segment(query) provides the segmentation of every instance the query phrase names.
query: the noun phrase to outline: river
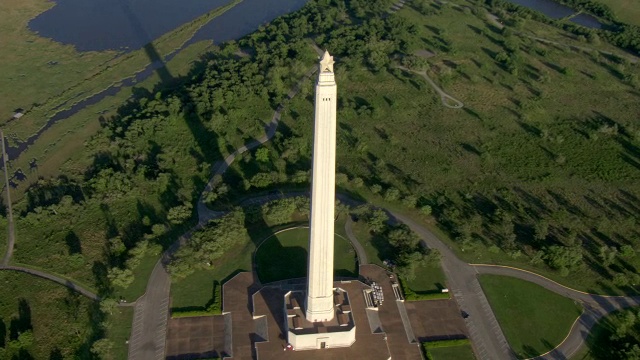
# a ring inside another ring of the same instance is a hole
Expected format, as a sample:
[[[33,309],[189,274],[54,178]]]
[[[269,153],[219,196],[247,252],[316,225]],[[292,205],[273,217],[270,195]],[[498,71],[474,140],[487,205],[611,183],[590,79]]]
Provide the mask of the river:
[[[172,30],[216,8],[229,4],[232,0],[58,0],[55,6],[29,21],[29,28],[40,35],[64,44],[70,44],[80,51],[102,51],[109,50],[130,51],[139,49],[151,41]],[[233,9],[214,20],[198,34],[197,40],[213,39],[220,41],[235,39],[255,30],[260,25],[278,16],[298,9],[309,0],[245,0]]]
[[[37,25],[40,36],[50,36],[53,40],[74,45],[82,51],[116,49],[126,51],[139,49],[164,33],[182,25],[164,14],[173,10],[177,12],[176,17],[186,22],[194,19],[212,9],[229,3],[230,0],[59,0],[56,6],[35,18],[30,24],[33,30]],[[188,45],[204,40],[212,40],[216,44],[240,38],[254,31],[260,26],[280,16],[301,9],[309,0],[243,0],[242,2],[211,21],[198,30],[191,39],[178,49],[163,59],[150,63],[140,72],[111,87],[80,101],[68,109],[60,111],[50,118],[39,131],[15,146],[7,146],[7,153],[10,159],[15,159],[38,139],[52,125],[71,116],[81,110],[119,92],[124,87],[128,87],[145,80]],[[101,13],[106,13],[105,17],[114,23],[102,19],[94,24],[84,19],[98,16]],[[180,9],[188,2],[192,9]],[[159,8],[146,13],[144,9],[152,9],[155,5]],[[75,25],[73,19],[78,19],[79,23]],[[162,19],[167,20],[165,24],[160,23]],[[79,30],[82,34],[71,34]],[[183,6],[176,7],[175,3]],[[160,17],[154,18],[160,13]]]

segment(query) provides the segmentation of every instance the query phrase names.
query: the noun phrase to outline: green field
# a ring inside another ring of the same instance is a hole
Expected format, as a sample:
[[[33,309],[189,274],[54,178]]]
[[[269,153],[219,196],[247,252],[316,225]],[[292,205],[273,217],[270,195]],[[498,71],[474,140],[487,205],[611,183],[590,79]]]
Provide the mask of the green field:
[[[22,351],[36,359],[56,358],[55,354],[67,358],[86,358],[93,336],[99,335],[101,316],[96,312],[92,301],[55,283],[18,272],[2,271],[0,275],[0,331],[0,359],[23,359],[17,355]],[[19,339],[18,333],[28,333],[33,336],[29,339],[27,335]]]
[[[415,278],[408,280],[403,280],[402,285],[405,292],[405,296],[407,300],[435,299],[436,298],[447,298],[450,296],[446,293],[442,293],[441,290],[447,287],[446,282],[446,278],[440,264],[424,264],[415,269]]]
[[[355,236],[365,251],[369,263],[384,266],[382,261],[390,259],[392,250],[387,241],[381,236],[372,234],[369,230],[367,224],[363,221],[357,221],[352,223],[352,228]]]
[[[171,286],[171,308],[204,308],[209,303],[212,298],[214,289],[214,281],[223,284],[239,271],[252,271],[252,258],[255,247],[252,242],[248,244],[241,244],[228,251],[223,258],[213,264],[211,270],[200,270],[185,278],[178,281],[173,282]]]
[[[300,228],[285,231],[271,237],[261,244],[256,253],[255,258],[258,275],[262,283],[267,283],[280,280],[305,277],[307,273],[307,267],[309,232],[309,228]],[[355,251],[347,239],[336,235],[334,245],[334,276],[357,277],[358,271],[356,265]]]
[[[108,318],[106,329],[106,338],[112,343],[113,347],[110,352],[109,356],[105,357],[105,360],[118,360],[127,358],[128,350],[128,343],[130,340],[131,328],[133,320],[133,315],[134,311],[133,307],[117,307],[114,311]]]
[[[431,354],[432,360],[474,360],[475,358],[473,354],[473,351],[470,345],[463,345],[461,346],[447,347],[443,347],[439,348],[429,349],[429,353]]]
[[[480,275],[479,280],[506,337],[513,350],[522,358],[529,358],[545,353],[560,344],[568,334],[575,320],[581,313],[581,307],[570,300],[547,290],[535,284],[518,279],[503,276],[491,275]]]
[[[613,11],[617,18],[626,23],[635,25],[640,26],[640,5],[637,1],[633,0],[600,0],[598,1],[609,6]]]
[[[134,301],[145,293],[148,280],[160,257],[160,253],[150,252],[145,254],[140,263],[134,270],[134,282],[126,288],[116,288],[115,290],[114,297],[119,299],[121,297],[129,302]]]

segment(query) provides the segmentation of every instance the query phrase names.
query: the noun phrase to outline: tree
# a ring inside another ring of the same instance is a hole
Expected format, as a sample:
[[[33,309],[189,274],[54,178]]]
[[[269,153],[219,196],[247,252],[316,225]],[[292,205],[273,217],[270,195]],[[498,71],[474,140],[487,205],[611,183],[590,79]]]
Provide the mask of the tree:
[[[604,245],[606,246],[601,246],[599,249],[598,257],[602,262],[603,266],[607,267],[611,265],[615,260],[616,256],[618,252],[616,248],[615,247],[611,247]]]
[[[336,173],[336,177],[335,180],[337,185],[344,185],[348,184],[349,180],[347,175],[342,173]]]
[[[420,212],[424,215],[431,215],[432,211],[432,207],[429,205],[424,205],[420,208]]]
[[[105,359],[110,358],[113,345],[112,341],[108,339],[104,338],[98,340],[92,344],[91,349],[91,353],[92,353],[100,358]]]
[[[375,233],[379,233],[383,231],[386,227],[386,223],[389,219],[385,211],[378,209],[374,209],[376,210],[372,210],[366,220],[368,224],[371,231]]]
[[[551,267],[560,270],[562,275],[565,276],[582,264],[583,255],[581,247],[571,247],[554,245],[545,249],[545,254],[544,258]]]
[[[549,223],[545,220],[540,220],[534,224],[534,237],[535,241],[539,243],[543,243],[546,239],[548,235],[549,231]]]
[[[298,207],[294,198],[286,198],[272,201],[267,203],[262,206],[262,213],[265,221],[272,225],[277,225],[286,223],[290,222],[293,214]]]
[[[269,155],[269,151],[268,149],[264,147],[260,147],[256,152],[255,157],[257,161],[264,163],[268,163],[270,160]]]
[[[402,203],[406,206],[410,208],[414,208],[416,205],[417,201],[417,197],[414,195],[407,195],[402,199]]]
[[[109,252],[112,256],[117,257],[121,255],[126,251],[126,247],[123,242],[121,238],[118,236],[108,240],[108,246]]]
[[[623,273],[616,273],[613,278],[613,284],[619,287],[624,287],[629,285],[629,278]]]
[[[398,226],[388,232],[387,237],[389,243],[399,252],[412,252],[419,244],[420,240],[418,236],[413,232],[404,224],[399,226]]]
[[[118,303],[115,299],[109,298],[105,298],[101,300],[100,305],[100,310],[104,313],[106,313],[110,315],[113,315],[113,310],[117,307]]]
[[[108,271],[107,277],[111,282],[112,285],[117,286],[122,288],[126,288],[134,281],[134,276],[133,272],[129,269],[122,269],[115,267]]]
[[[360,188],[364,185],[364,181],[361,178],[357,177],[351,181],[352,185],[356,188]]]
[[[396,259],[397,267],[396,271],[397,271],[399,277],[407,280],[411,280],[415,279],[415,271],[419,266],[424,265],[425,261],[425,257],[422,253],[418,252],[411,252],[400,254]]]
[[[171,224],[178,225],[183,223],[190,218],[191,219],[193,206],[190,202],[186,202],[182,205],[176,206],[168,210],[167,218]]]
[[[400,196],[400,192],[397,188],[391,187],[385,191],[384,198],[387,201],[393,201],[397,200]]]
[[[377,194],[381,192],[382,188],[381,185],[377,184],[373,184],[370,189],[373,194]]]
[[[190,240],[175,253],[168,268],[169,272],[174,280],[182,278],[190,274],[196,269],[201,268],[205,269],[214,266],[214,262],[222,256],[230,248],[236,245],[245,243],[249,240],[249,236],[245,226],[245,214],[241,208],[236,208],[223,217],[212,220],[203,228],[193,233]]]
[[[620,249],[620,251],[619,256],[623,258],[628,259],[635,257],[636,253],[635,249],[630,245],[623,245]]]
[[[29,330],[22,332],[18,335],[18,339],[17,340],[21,349],[26,349],[32,346],[33,342],[34,342],[34,338],[32,330]]]

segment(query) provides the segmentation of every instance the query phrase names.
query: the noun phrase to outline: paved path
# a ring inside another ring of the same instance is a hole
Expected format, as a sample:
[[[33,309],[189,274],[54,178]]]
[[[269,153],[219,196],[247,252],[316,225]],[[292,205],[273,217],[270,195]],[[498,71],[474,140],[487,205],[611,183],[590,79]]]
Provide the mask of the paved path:
[[[188,239],[192,231],[205,225],[210,220],[225,213],[208,210],[204,201],[206,194],[214,189],[219,175],[223,174],[233,162],[238,155],[257,147],[270,140],[275,134],[283,108],[282,104],[277,107],[265,131],[265,135],[239,148],[224,159],[214,164],[210,179],[199,199],[197,206],[198,218],[199,222],[197,226],[179,239],[163,256],[156,264],[148,283],[146,293],[136,301],[128,356],[130,360],[164,359],[164,355],[166,336],[166,325],[169,314],[170,290],[170,279],[165,267],[170,258],[170,254]],[[288,94],[289,100],[298,94],[303,83],[317,71],[317,65],[314,65]]]
[[[165,255],[155,266],[150,277],[145,294],[137,300],[134,309],[134,313],[130,339],[129,340],[129,350],[128,359],[152,360],[150,359],[161,360],[165,358],[166,327],[169,314],[170,290],[170,281],[169,276],[165,269],[164,264],[169,258]]]
[[[8,265],[13,253],[14,248],[15,244],[15,236],[14,223],[12,211],[12,203],[10,195],[10,186],[8,172],[8,168],[7,164],[8,158],[6,151],[5,139],[4,134],[2,130],[0,130],[0,136],[2,143],[2,156],[4,172],[5,181],[6,199],[7,208],[8,230],[7,246],[6,251],[2,260],[1,265]]]
[[[81,294],[91,299],[98,301],[100,300],[100,297],[94,293],[71,281],[67,279],[38,270],[24,267],[17,266],[1,265],[0,270],[7,270],[20,272],[32,275],[58,283],[80,293]]]
[[[406,71],[415,73],[423,76],[423,77],[433,88],[439,95],[441,99],[442,104],[446,107],[456,109],[462,108],[465,105],[461,101],[453,97],[442,90],[427,74],[425,70],[419,71],[409,69],[403,66],[397,65],[398,68]],[[453,104],[450,103],[453,102]]]
[[[345,224],[345,231],[349,240],[356,251],[359,262],[359,265],[364,265],[368,264],[368,259],[365,250],[355,236],[353,232],[352,226],[353,222],[349,215]]]

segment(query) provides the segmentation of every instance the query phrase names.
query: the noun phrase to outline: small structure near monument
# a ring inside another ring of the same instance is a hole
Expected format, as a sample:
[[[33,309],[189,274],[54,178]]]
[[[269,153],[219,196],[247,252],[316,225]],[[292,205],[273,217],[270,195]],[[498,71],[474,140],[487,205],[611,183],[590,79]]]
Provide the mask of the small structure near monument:
[[[12,115],[12,120],[16,120],[22,118],[20,117],[24,116],[24,109],[20,108],[19,108],[15,110],[13,116]]]
[[[285,296],[286,329],[288,335],[289,343],[294,350],[309,350],[342,347],[350,347],[355,341],[355,325],[347,292],[340,288],[335,288],[333,297],[334,301],[334,315],[332,319],[321,323],[308,321],[300,305],[304,295],[304,292],[294,291],[288,292]]]

